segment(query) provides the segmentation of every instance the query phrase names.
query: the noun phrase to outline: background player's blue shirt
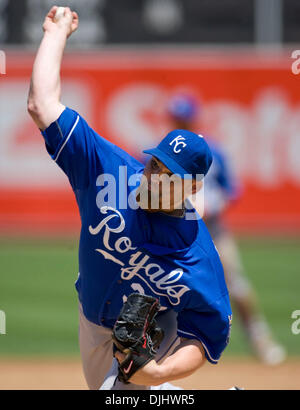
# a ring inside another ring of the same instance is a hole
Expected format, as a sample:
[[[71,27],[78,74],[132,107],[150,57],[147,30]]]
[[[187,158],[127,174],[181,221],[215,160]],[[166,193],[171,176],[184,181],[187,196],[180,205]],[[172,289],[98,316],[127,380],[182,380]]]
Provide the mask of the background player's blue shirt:
[[[135,209],[126,205],[130,197],[131,204],[135,205],[135,194],[143,169],[143,165],[116,146],[104,139],[92,130],[81,116],[67,107],[58,120],[51,124],[43,133],[47,149],[53,159],[67,175],[76,197],[80,213],[82,225],[79,249],[79,276],[76,286],[84,314],[91,322],[112,328],[126,297],[134,291],[158,297],[163,310],[172,309],[177,312],[178,332],[179,337],[194,338],[202,342],[207,358],[211,363],[216,363],[228,342],[231,322],[231,310],[222,267],[217,251],[203,222],[197,218],[190,220],[176,218],[160,213],[148,213],[139,208]],[[114,194],[110,195],[103,180],[103,174],[116,183]]]
[[[228,203],[236,199],[239,195],[239,189],[227,157],[221,145],[206,137],[213,156],[213,163],[205,178],[205,194],[204,198],[205,204],[205,215],[208,216],[221,215]]]

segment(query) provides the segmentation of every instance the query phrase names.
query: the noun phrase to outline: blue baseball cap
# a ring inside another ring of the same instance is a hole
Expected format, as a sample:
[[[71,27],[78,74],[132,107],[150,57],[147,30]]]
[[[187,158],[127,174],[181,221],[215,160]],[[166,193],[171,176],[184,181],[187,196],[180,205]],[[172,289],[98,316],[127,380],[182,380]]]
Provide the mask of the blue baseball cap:
[[[186,130],[177,129],[170,132],[160,143],[156,148],[145,150],[142,152],[152,155],[162,162],[172,173],[180,175],[183,178],[189,179],[196,178],[196,175],[206,175],[212,163],[212,154],[208,145],[203,136]]]

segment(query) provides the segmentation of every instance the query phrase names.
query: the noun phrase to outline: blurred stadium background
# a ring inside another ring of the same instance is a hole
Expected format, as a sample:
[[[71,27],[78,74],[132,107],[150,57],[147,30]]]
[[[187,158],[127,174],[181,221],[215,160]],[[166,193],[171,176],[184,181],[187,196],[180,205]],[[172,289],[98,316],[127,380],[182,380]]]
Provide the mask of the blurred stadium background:
[[[138,0],[65,0],[62,4],[76,10],[80,17],[80,27],[68,45],[63,65],[63,102],[81,113],[95,130],[135,156],[158,141],[170,127],[165,111],[166,101],[174,91],[183,89],[193,93],[201,105],[202,132],[213,136],[223,143],[243,187],[243,196],[227,214],[227,222],[236,235],[247,274],[258,293],[259,301],[277,339],[288,351],[287,363],[269,371],[254,361],[238,321],[234,322],[231,342],[224,355],[224,365],[220,364],[223,383],[218,378],[218,366],[211,371],[211,385],[205,378],[186,386],[197,388],[226,387],[229,379],[253,388],[300,388],[300,336],[292,333],[292,312],[300,309],[300,74],[292,73],[292,52],[300,47],[300,4],[297,0]],[[47,156],[42,138],[27,114],[26,102],[34,54],[42,35],[41,25],[46,13],[55,3],[49,0],[0,0],[0,49],[6,53],[6,74],[0,76],[0,308],[6,315],[6,334],[0,335],[0,388],[85,388],[80,369],[77,335],[77,303],[74,285],[77,275],[77,246],[80,227],[76,204],[66,178]],[[266,381],[262,386],[260,376]]]

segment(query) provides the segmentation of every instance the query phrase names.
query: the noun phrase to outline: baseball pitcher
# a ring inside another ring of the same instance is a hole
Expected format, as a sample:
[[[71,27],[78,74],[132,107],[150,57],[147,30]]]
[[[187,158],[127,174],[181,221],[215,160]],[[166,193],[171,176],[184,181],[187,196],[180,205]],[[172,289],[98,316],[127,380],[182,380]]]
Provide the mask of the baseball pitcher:
[[[151,157],[145,167],[131,156],[96,133],[77,112],[63,105],[60,99],[60,69],[67,38],[79,27],[78,15],[67,7],[60,19],[54,18],[58,7],[52,7],[43,24],[44,35],[35,59],[28,100],[28,111],[43,135],[47,151],[51,157],[67,176],[76,197],[82,223],[79,247],[79,275],[76,284],[79,301],[80,332],[79,337],[84,374],[90,389],[140,390],[177,389],[168,382],[190,376],[207,361],[216,364],[228,343],[232,316],[228,293],[219,256],[204,223],[186,199],[201,189],[203,176],[208,172],[213,157],[205,139],[187,130],[174,130],[164,137],[157,147],[147,151]],[[165,189],[161,177],[173,179],[169,189]],[[115,189],[111,193],[106,182],[111,179],[115,182]],[[175,185],[185,189],[176,190]],[[165,200],[169,195],[169,204]]]

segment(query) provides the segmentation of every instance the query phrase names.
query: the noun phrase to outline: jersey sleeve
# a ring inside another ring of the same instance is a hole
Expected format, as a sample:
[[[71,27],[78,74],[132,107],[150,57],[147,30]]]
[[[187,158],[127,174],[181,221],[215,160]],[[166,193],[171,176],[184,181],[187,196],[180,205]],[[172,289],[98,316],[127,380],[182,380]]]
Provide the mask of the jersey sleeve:
[[[178,313],[177,322],[178,320],[178,327],[177,332],[180,337],[199,340],[203,347],[207,360],[213,364],[217,364],[221,356],[229,341],[231,326],[232,316],[230,308],[224,311],[224,310],[218,308],[219,301],[214,308],[204,311],[188,310],[184,310]]]
[[[51,157],[68,177],[73,189],[81,189],[86,188],[89,184],[93,170],[96,165],[96,145],[98,150],[103,151],[103,159],[107,157],[109,150],[113,150],[114,145],[97,134],[90,128],[85,120],[75,111],[67,107],[56,121],[53,122],[42,134],[44,138],[47,150]],[[99,170],[99,163],[97,165]]]

